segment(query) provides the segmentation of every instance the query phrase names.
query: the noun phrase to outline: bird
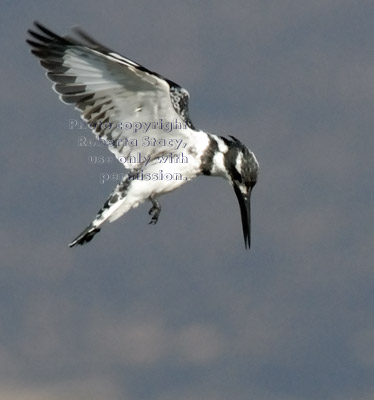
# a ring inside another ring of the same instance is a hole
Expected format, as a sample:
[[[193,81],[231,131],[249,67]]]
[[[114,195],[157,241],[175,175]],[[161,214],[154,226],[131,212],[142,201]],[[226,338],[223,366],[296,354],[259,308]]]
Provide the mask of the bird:
[[[249,249],[251,245],[251,194],[258,177],[259,164],[253,152],[234,136],[224,137],[195,128],[189,116],[189,92],[176,83],[121,55],[100,43],[78,27],[73,28],[74,36],[66,35],[60,36],[35,20],[26,42],[31,46],[31,53],[38,58],[61,101],[73,105],[81,113],[81,117],[99,141],[105,144],[125,169],[125,173],[91,223],[70,243],[69,247],[86,244],[100,231],[104,222],[112,222],[147,200],[152,204],[149,214],[151,218],[150,224],[157,224],[161,210],[159,197],[176,189],[200,175],[224,177],[233,188],[239,203],[245,248]]]

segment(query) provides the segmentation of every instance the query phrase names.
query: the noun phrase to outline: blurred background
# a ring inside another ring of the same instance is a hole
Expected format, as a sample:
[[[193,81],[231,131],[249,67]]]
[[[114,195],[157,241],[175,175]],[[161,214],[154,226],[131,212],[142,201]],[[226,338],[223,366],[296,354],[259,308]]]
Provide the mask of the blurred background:
[[[150,400],[296,400],[370,400],[374,398],[374,347],[373,196],[374,2],[362,0],[206,1],[77,1],[3,0],[0,19],[1,119],[0,332],[0,396],[2,400]],[[244,250],[239,208],[233,189],[222,179],[201,177],[161,199],[162,213],[157,226],[147,226],[149,204],[145,204],[114,223],[106,225],[90,244],[71,249],[66,245],[91,221],[117,182],[100,183],[100,173],[124,173],[121,164],[89,164],[90,155],[112,155],[104,148],[78,146],[78,137],[90,132],[69,128],[69,119],[80,119],[77,111],[59,101],[36,58],[30,54],[25,38],[35,19],[63,35],[78,25],[107,46],[182,85],[191,93],[190,111],[195,127],[221,135],[235,135],[255,152],[260,164],[260,176],[252,197],[252,249]]]

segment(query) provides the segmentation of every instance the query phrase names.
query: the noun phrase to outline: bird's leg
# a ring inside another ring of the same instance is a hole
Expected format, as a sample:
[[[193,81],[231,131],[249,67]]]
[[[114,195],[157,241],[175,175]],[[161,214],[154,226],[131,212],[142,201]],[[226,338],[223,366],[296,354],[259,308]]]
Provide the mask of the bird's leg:
[[[150,196],[149,199],[152,203],[152,206],[150,210],[149,211],[149,215],[152,215],[151,222],[150,220],[149,224],[156,224],[158,220],[161,211],[161,207],[159,202],[152,196]]]

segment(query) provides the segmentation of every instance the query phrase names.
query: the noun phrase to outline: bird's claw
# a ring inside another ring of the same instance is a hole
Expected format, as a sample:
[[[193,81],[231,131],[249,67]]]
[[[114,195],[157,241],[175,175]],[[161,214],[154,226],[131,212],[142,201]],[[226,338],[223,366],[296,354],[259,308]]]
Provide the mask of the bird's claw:
[[[148,213],[150,215],[152,215],[151,222],[150,220],[149,224],[156,224],[160,215],[161,209],[161,207],[158,201],[152,198],[149,200],[151,200],[153,205],[152,206]]]

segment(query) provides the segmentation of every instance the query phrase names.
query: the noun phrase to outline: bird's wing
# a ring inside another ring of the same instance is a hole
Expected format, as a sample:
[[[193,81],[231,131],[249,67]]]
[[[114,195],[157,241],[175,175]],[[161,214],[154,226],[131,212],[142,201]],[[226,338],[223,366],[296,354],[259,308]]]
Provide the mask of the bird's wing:
[[[47,69],[47,77],[54,82],[53,87],[63,102],[75,105],[97,138],[108,144],[109,148],[124,165],[128,169],[138,168],[140,164],[129,157],[141,151],[142,157],[152,158],[162,150],[157,146],[143,146],[141,137],[146,135],[156,139],[168,140],[176,137],[188,140],[188,130],[194,129],[189,117],[188,110],[189,95],[186,90],[173,82],[118,54],[97,42],[82,31],[76,28],[80,40],[67,36],[61,37],[35,21],[35,30],[28,31],[32,38],[26,41],[32,46],[32,53],[38,57],[42,66]],[[183,129],[169,130],[172,122],[178,123]],[[128,139],[132,139],[130,146]]]

